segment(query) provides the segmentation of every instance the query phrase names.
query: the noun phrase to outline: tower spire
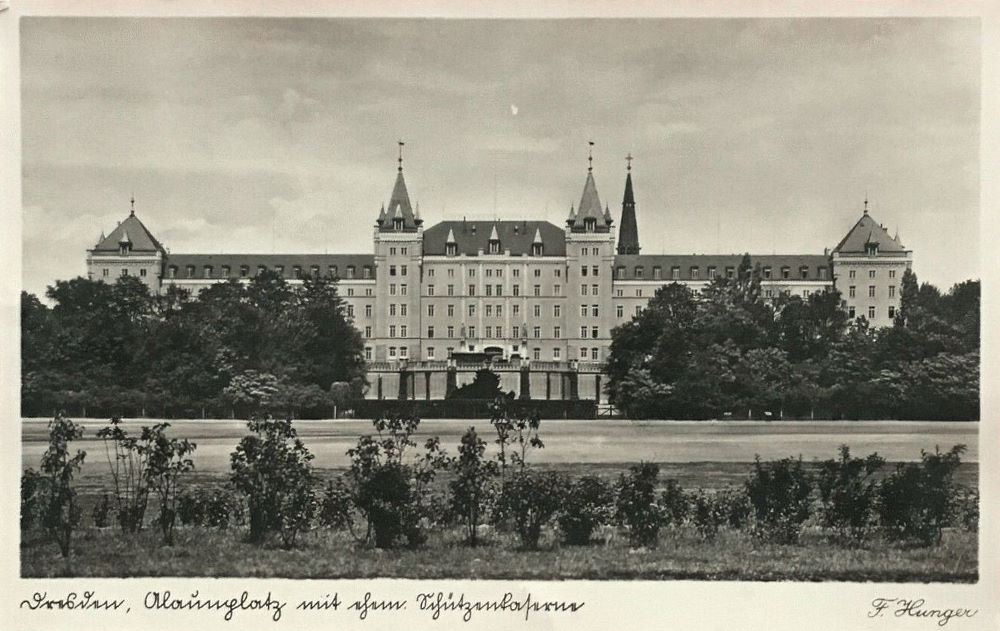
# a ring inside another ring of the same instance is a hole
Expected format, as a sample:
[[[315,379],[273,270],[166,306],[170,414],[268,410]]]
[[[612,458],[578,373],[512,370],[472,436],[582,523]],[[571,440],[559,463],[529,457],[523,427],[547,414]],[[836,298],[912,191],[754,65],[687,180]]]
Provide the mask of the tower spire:
[[[866,192],[864,202],[864,214],[867,215],[868,213],[868,194],[866,190]]]
[[[627,172],[622,205],[622,210],[617,251],[618,254],[639,254],[640,250],[638,235],[633,188],[631,176],[631,163],[634,158],[630,153],[626,156],[627,166]]]
[[[399,149],[398,158],[398,172],[402,172],[402,166],[403,158],[402,154],[404,143],[401,139],[398,142]]]
[[[135,202],[134,193],[133,193],[130,198],[130,216],[134,216],[134,208]]]
[[[593,141],[588,141],[589,145],[588,160],[588,173],[592,172],[593,155],[592,155],[594,143]]]

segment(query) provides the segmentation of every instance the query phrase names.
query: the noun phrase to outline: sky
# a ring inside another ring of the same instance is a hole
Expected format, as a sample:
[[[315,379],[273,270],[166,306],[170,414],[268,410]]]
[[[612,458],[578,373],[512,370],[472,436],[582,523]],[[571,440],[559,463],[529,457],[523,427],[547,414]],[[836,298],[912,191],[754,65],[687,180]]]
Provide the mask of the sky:
[[[866,194],[871,214],[913,250],[917,277],[943,288],[981,275],[979,241],[980,26],[978,19],[717,19],[484,20],[424,19],[162,19],[37,17],[21,20],[24,289],[39,295],[56,280],[85,274],[85,250],[127,216],[132,194],[137,215],[171,252],[371,253],[373,223],[394,182],[399,138],[404,141],[404,175],[427,226],[447,218],[545,219],[562,226],[572,204],[579,203],[588,164],[588,141],[593,141],[593,169],[601,199],[620,217],[627,154],[631,153],[642,253],[820,253],[836,244],[860,217]]]

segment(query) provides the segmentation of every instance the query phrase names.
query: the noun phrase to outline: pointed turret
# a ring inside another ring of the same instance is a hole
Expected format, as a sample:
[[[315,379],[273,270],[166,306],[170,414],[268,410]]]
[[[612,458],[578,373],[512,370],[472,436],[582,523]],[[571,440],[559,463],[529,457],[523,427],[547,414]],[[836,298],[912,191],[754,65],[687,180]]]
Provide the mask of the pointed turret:
[[[571,204],[571,209],[569,215],[567,219],[567,225],[571,227],[574,225],[577,216],[575,210],[575,206]]]
[[[575,214],[571,213],[568,223],[573,232],[608,232],[610,228],[610,222],[606,220],[606,214],[599,197],[593,175],[593,163],[592,148],[594,143],[590,142],[591,151],[588,157],[589,162],[585,184],[580,203]]]
[[[419,224],[412,208],[402,171],[399,169],[390,199],[384,215],[380,214],[380,230],[387,231],[414,231]]]
[[[120,252],[122,244],[128,244],[130,252],[136,253],[155,252],[166,253],[165,249],[143,224],[135,214],[133,197],[129,216],[106,236],[102,233],[101,239],[91,252]]]
[[[490,241],[499,241],[499,236],[497,230],[496,224],[493,224],[491,232],[489,238]]]
[[[888,234],[887,230],[875,221],[869,213],[867,200],[866,198],[862,216],[858,221],[831,252],[839,254],[902,253],[907,251],[899,242]]]
[[[536,227],[536,229],[532,243],[535,244],[541,244],[542,240],[540,230],[541,229]]]
[[[381,226],[385,220],[386,216],[384,202],[381,207],[380,212],[378,218],[376,222],[376,226]]]
[[[453,229],[449,228],[449,231],[446,240],[446,244],[457,244],[457,243]]]
[[[628,162],[624,194],[623,198],[621,219],[619,227],[619,240],[617,250],[617,254],[639,254],[640,250],[638,235],[631,171],[631,163],[632,157],[630,153],[626,158]]]

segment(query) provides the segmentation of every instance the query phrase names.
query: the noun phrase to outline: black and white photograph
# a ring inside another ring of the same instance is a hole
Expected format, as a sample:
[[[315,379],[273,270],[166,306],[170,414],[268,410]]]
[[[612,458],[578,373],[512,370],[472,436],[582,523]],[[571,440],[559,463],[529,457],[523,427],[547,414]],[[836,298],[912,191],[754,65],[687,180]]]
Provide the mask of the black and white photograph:
[[[730,11],[688,15],[667,4],[648,14],[596,4],[506,11],[495,3],[457,10],[306,3],[297,10],[227,2],[217,11],[158,2],[79,11],[79,4],[16,2],[0,15],[18,81],[5,91],[18,131],[8,143],[15,194],[4,196],[4,390],[6,477],[4,544],[6,603],[20,628],[146,628],[512,627],[755,628],[773,619],[761,601],[789,611],[773,627],[993,629],[999,612],[987,593],[996,583],[995,504],[996,402],[990,383],[989,287],[995,282],[987,116],[990,18],[978,3],[910,14],[873,3],[861,13]],[[810,620],[788,598],[826,612]]]

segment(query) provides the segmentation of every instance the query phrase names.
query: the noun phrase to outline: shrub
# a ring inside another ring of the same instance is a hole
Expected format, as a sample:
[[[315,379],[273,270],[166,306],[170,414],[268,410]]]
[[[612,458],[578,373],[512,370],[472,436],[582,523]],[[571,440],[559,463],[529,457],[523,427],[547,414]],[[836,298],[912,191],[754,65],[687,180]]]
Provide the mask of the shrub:
[[[718,492],[715,498],[725,517],[725,523],[730,527],[736,529],[740,529],[744,527],[749,520],[751,514],[752,508],[745,488],[735,487],[729,487]]]
[[[70,551],[72,532],[80,524],[82,512],[76,500],[76,491],[71,487],[74,474],[78,472],[86,456],[86,452],[78,450],[75,455],[70,456],[69,443],[82,437],[83,433],[82,427],[59,414],[50,423],[49,445],[42,457],[40,470],[45,479],[44,493],[42,503],[42,524],[49,536],[58,543],[62,557],[69,557]]]
[[[348,475],[353,503],[368,523],[364,540],[380,548],[392,548],[403,537],[411,548],[422,544],[426,537],[426,528],[433,518],[434,497],[429,488],[439,468],[447,466],[447,458],[441,450],[437,437],[426,440],[424,456],[413,464],[403,464],[407,449],[416,445],[410,437],[419,425],[420,420],[412,416],[377,417],[372,423],[379,437],[361,436],[356,447],[347,451],[352,463]]]
[[[352,503],[351,492],[342,478],[335,481],[327,481],[319,507],[318,520],[322,526],[338,529],[352,526],[351,511]]]
[[[666,481],[666,486],[661,494],[661,504],[663,521],[664,525],[681,525],[687,516],[690,508],[690,500],[676,480],[671,479]]]
[[[202,492],[197,494],[189,492],[184,492],[179,495],[177,505],[177,516],[183,526],[199,526],[203,524],[205,515]]]
[[[754,518],[752,533],[758,539],[781,543],[792,543],[797,541],[803,523],[810,515],[811,509],[810,496],[812,489],[812,484],[807,473],[803,468],[801,458],[797,459],[788,458],[762,463],[757,456],[754,465],[754,469],[746,483],[746,487]]]
[[[150,490],[147,468],[147,462],[151,449],[147,434],[141,439],[129,435],[121,425],[121,418],[116,416],[109,420],[109,425],[98,431],[97,436],[103,440],[114,487],[114,494],[119,525],[124,533],[133,533],[139,531],[142,527]]]
[[[455,477],[449,484],[450,492],[450,510],[465,527],[469,545],[474,546],[478,545],[478,527],[481,516],[488,509],[487,502],[490,497],[489,488],[490,481],[498,472],[497,463],[484,459],[486,443],[478,437],[474,427],[470,427],[461,438],[458,457],[450,462]]]
[[[503,488],[500,499],[504,514],[511,520],[524,548],[530,550],[537,550],[542,528],[554,517],[562,504],[566,491],[567,482],[564,475],[554,472],[539,472],[528,469],[524,469],[514,474]]]
[[[111,504],[109,496],[107,493],[103,493],[100,500],[94,505],[92,512],[94,526],[98,528],[106,528],[109,524],[109,516],[111,508]]]
[[[40,474],[29,467],[23,472],[20,483],[20,528],[22,532],[28,531],[34,523],[37,516],[45,485],[45,480]]]
[[[820,494],[822,524],[826,527],[835,530],[841,537],[856,541],[862,539],[867,531],[874,512],[874,506],[877,494],[877,485],[872,476],[883,466],[885,461],[875,453],[865,458],[851,458],[848,446],[844,445],[840,447],[840,460],[827,460],[822,464],[818,476],[817,484]]]
[[[202,497],[203,522],[205,526],[226,530],[230,524],[244,524],[244,504],[235,499],[230,489],[218,489],[211,493],[205,493]]]
[[[659,472],[658,465],[651,463],[641,463],[630,467],[628,475],[622,475],[619,481],[616,505],[616,514],[618,521],[628,529],[630,544],[634,547],[655,547],[663,519],[659,508],[655,502],[655,488]]]
[[[563,542],[569,545],[588,545],[592,534],[596,528],[609,522],[613,512],[614,493],[609,485],[596,476],[585,476],[577,479],[567,486],[562,508],[558,516],[558,523],[563,533]]]
[[[952,521],[951,510],[955,495],[952,477],[960,462],[960,456],[965,450],[965,445],[957,445],[942,454],[937,448],[933,454],[922,450],[920,463],[901,463],[893,473],[879,486],[877,510],[881,529],[885,535],[896,541],[915,542],[921,545],[929,545],[940,543],[943,528]]]
[[[490,408],[490,421],[497,434],[496,443],[499,447],[498,460],[502,481],[507,481],[508,464],[518,467],[522,472],[525,468],[528,448],[543,448],[545,443],[539,438],[540,418],[537,411],[519,415],[512,412],[512,398],[504,395],[495,398]]]
[[[720,527],[727,522],[726,505],[717,497],[709,496],[700,490],[690,496],[691,515],[692,521],[700,537],[707,540],[714,539]]]
[[[193,461],[188,456],[195,450],[196,445],[186,440],[169,439],[164,435],[169,423],[160,423],[148,428],[143,426],[142,437],[150,446],[146,473],[150,484],[157,492],[159,499],[159,515],[157,519],[166,545],[173,545],[173,533],[177,510],[178,486],[181,475],[194,469]]]
[[[290,420],[276,420],[268,418],[259,418],[248,421],[249,435],[243,437],[231,456],[232,482],[236,489],[245,496],[249,514],[249,528],[248,541],[261,545],[270,533],[277,531],[285,548],[293,547],[298,533],[308,529],[315,513],[316,503],[313,488],[312,455],[297,436]]]
[[[955,517],[955,522],[964,529],[971,532],[977,532],[979,524],[980,500],[979,492],[976,487],[955,493],[955,499],[953,513]]]

